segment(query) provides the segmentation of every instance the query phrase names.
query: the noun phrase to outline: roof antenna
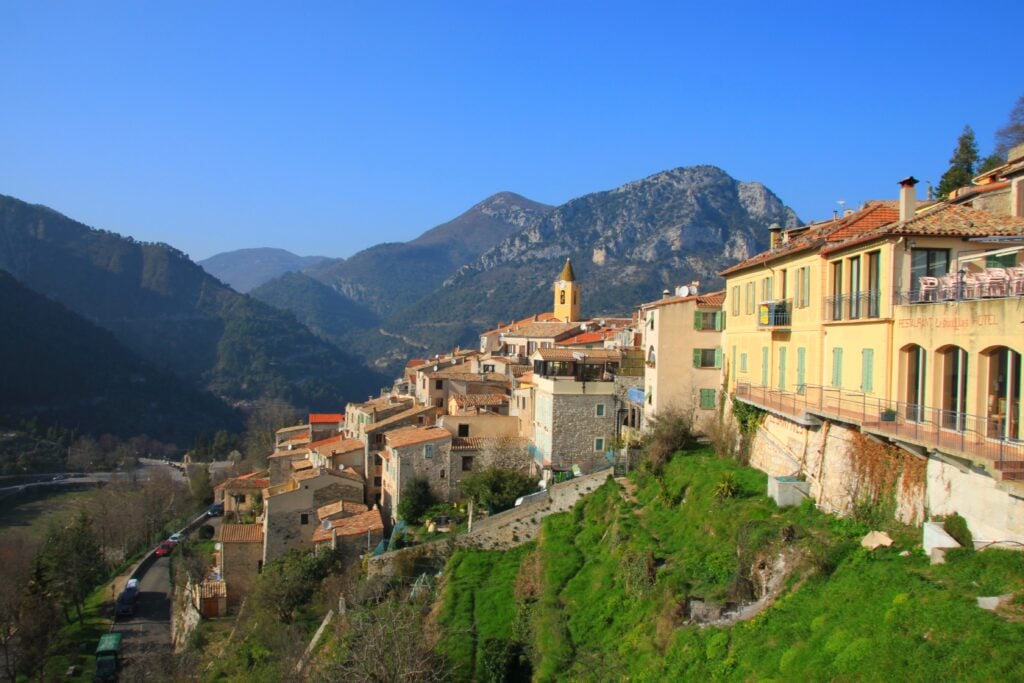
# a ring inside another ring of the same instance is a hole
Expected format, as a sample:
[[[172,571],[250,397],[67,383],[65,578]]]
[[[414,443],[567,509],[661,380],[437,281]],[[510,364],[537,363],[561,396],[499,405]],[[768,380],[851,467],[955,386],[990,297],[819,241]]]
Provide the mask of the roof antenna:
[[[835,202],[839,205],[839,210],[833,210],[834,218],[838,218],[842,214],[844,214],[844,209],[846,200],[840,199]]]

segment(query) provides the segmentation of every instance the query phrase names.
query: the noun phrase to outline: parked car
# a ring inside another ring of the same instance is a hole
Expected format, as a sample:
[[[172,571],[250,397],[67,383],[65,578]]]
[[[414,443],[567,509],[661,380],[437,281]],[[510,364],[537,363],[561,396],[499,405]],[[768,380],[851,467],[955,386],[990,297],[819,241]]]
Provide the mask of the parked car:
[[[139,589],[139,580],[133,578],[128,581],[126,586],[117,599],[116,608],[116,612],[117,616],[133,616],[135,611],[135,605],[137,601]]]
[[[160,543],[155,552],[156,557],[161,557],[169,555],[174,550],[175,544],[169,541],[165,541]]]
[[[215,503],[210,505],[207,511],[208,516],[213,517],[218,516],[222,516],[224,512],[224,503]]]
[[[167,540],[173,543],[178,544],[184,540],[184,536],[180,533],[173,533]]]

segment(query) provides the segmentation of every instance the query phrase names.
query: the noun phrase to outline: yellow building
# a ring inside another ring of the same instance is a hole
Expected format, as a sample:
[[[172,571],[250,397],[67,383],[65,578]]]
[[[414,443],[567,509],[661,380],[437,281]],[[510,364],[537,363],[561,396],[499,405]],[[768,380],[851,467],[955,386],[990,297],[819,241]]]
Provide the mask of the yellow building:
[[[554,302],[553,315],[557,320],[568,323],[580,321],[580,313],[579,290],[570,259],[567,259],[558,279],[554,284]]]

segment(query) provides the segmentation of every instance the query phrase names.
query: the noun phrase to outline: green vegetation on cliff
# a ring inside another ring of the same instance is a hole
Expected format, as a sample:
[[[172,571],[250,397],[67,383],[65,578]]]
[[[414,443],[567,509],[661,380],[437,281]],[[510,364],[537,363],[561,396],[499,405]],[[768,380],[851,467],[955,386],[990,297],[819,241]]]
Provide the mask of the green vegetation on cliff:
[[[450,560],[437,619],[441,632],[440,649],[458,680],[837,680],[1015,679],[1024,675],[1024,665],[1016,654],[1023,644],[1024,555],[1006,550],[955,551],[947,564],[934,566],[915,548],[917,530],[889,528],[897,543],[871,552],[857,543],[868,527],[819,513],[810,505],[780,511],[765,495],[765,475],[701,451],[672,458],[661,476],[637,472],[629,489],[611,480],[569,512],[546,518],[539,541],[511,552],[461,551]],[[978,608],[976,597],[1011,593],[1017,596],[995,613]],[[739,606],[746,606],[740,619],[731,616]]]

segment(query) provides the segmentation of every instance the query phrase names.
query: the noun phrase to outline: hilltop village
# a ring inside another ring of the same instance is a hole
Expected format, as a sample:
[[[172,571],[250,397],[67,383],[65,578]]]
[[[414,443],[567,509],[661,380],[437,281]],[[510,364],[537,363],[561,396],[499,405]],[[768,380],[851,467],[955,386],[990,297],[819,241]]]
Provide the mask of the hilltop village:
[[[706,292],[699,281],[680,284],[637,306],[631,318],[581,314],[586,298],[568,259],[553,279],[551,309],[480,332],[478,346],[410,360],[391,388],[332,414],[310,414],[305,424],[279,429],[265,470],[226,480],[215,487],[227,517],[220,529],[219,567],[201,589],[228,609],[243,597],[263,565],[293,550],[348,546],[356,553],[384,553],[393,530],[402,525],[398,510],[410,481],[425,480],[435,501],[458,502],[464,476],[491,468],[522,470],[548,490],[559,482],[636,464],[631,458],[653,422],[669,411],[684,415],[698,435],[733,434],[744,442],[750,464],[828,512],[847,515],[879,476],[859,460],[867,449],[882,447],[889,475],[899,481],[894,516],[916,526],[932,517],[957,513],[965,519],[977,543],[1024,544],[1024,442],[1021,438],[1021,354],[1024,350],[1024,146],[1017,146],[1005,164],[979,176],[945,201],[918,201],[912,176],[899,181],[896,197],[868,202],[829,220],[771,232],[769,249],[723,270],[724,290]],[[730,433],[739,413],[757,418]]]

